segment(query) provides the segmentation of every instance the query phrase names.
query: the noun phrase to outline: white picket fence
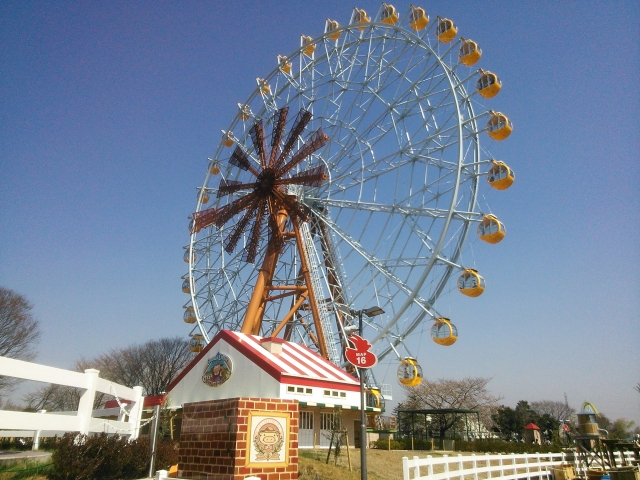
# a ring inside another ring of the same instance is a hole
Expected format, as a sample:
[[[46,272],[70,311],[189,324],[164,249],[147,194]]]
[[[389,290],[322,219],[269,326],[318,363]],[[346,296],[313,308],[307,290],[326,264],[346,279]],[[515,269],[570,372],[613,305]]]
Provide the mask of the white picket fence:
[[[0,375],[22,379],[79,388],[84,390],[77,411],[69,412],[48,412],[42,411],[37,413],[0,410],[0,437],[34,437],[34,449],[37,449],[37,441],[39,437],[50,437],[68,432],[78,432],[84,434],[102,432],[129,435],[132,440],[138,437],[143,404],[142,387],[138,386],[131,388],[100,378],[98,370],[88,369],[81,373],[0,356]],[[126,410],[122,407],[94,411],[93,406],[96,392],[113,395],[120,399],[126,399],[132,402]],[[107,420],[96,417],[117,415],[119,420]]]
[[[573,453],[536,453],[534,454],[503,454],[465,455],[434,457],[427,455],[425,459],[414,456],[413,458],[403,457],[403,480],[477,480],[497,478],[501,480],[549,479],[552,473],[553,467],[565,463],[573,464],[576,472],[584,474],[575,462],[576,458]],[[631,464],[634,457],[634,452],[624,452],[626,464]],[[615,461],[621,464],[620,453],[615,451]]]

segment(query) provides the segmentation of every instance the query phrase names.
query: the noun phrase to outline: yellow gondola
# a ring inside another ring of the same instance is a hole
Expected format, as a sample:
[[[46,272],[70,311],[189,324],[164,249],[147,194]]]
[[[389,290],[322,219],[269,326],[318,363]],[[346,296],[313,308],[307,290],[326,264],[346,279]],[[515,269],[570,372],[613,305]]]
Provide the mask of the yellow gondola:
[[[197,196],[197,200],[201,200],[201,203],[204,204],[208,203],[210,197],[209,196],[208,192],[205,191],[203,192],[201,197],[199,192]]]
[[[325,33],[333,32],[328,35],[328,37],[332,40],[338,40],[342,33],[342,31],[337,29],[339,29],[339,24],[338,22],[333,20],[327,19],[326,24]]]
[[[420,384],[423,379],[423,373],[422,369],[415,359],[408,357],[402,359],[397,371],[397,376],[398,380],[403,386],[414,387]]]
[[[383,7],[380,18],[380,22],[387,24],[394,25],[398,22],[399,16],[394,6],[383,3]]]
[[[461,276],[458,278],[457,285],[460,292],[465,295],[471,297],[478,297],[485,291],[485,281],[481,275],[479,275],[477,271],[473,269],[465,269]]]
[[[211,174],[216,175],[220,172],[220,169],[218,163],[214,161],[215,162],[211,162],[210,166],[209,171]]]
[[[203,336],[200,334],[194,334],[192,338],[191,339],[189,348],[191,352],[198,353],[202,351],[204,347],[202,340],[203,340]]]
[[[234,133],[230,131],[223,134],[223,138],[222,142],[225,147],[229,147],[233,146],[234,143],[232,139],[233,134]]]
[[[190,250],[186,249],[184,255],[183,254],[183,259],[185,263],[189,263],[189,251]],[[195,251],[194,251],[192,255],[192,261],[195,262],[197,257],[197,255]]]
[[[412,11],[409,18],[409,24],[412,29],[416,31],[419,31],[425,28],[429,21],[429,17],[425,12],[423,8],[417,7],[411,7]]]
[[[250,109],[248,105],[238,104],[239,110],[237,117],[241,120],[248,120],[250,117],[251,113]]]
[[[353,22],[356,23],[369,23],[371,18],[367,15],[366,11],[361,9],[356,8],[354,9]],[[366,24],[361,26],[357,27],[360,31],[364,30],[366,28]]]
[[[187,294],[191,293],[191,287],[189,279],[187,278],[186,280],[185,278],[182,284],[182,292],[187,293]]]
[[[371,388],[366,390],[366,405],[370,407],[382,409],[386,408],[385,407],[385,401],[379,389],[375,388]]]
[[[444,18],[438,17],[439,22],[435,33],[438,39],[442,43],[449,43],[454,39],[457,34],[457,29],[451,20]]]
[[[261,93],[266,95],[271,93],[271,89],[268,83],[265,79],[257,78],[258,87]]]
[[[490,186],[498,190],[504,190],[508,188],[513,184],[515,177],[514,171],[503,162],[493,160],[492,165],[487,174],[487,181]]]
[[[504,237],[506,233],[506,230],[504,226],[494,215],[489,214],[484,216],[482,221],[478,224],[477,233],[480,239],[488,243],[493,244],[499,243]]]
[[[185,323],[192,324],[196,322],[195,312],[194,307],[190,306],[185,309],[185,311],[183,317]]]
[[[442,318],[437,318],[431,329],[431,336],[434,342],[440,345],[449,346],[456,342],[458,337],[457,328],[452,324],[448,318],[440,317]]]
[[[278,55],[278,64],[280,69],[285,73],[290,73],[292,65],[290,61],[288,61],[287,57],[280,55]]]
[[[480,95],[484,98],[492,98],[496,96],[501,89],[502,84],[497,75],[489,71],[484,71],[480,68],[480,76],[476,83],[476,89]]]
[[[313,41],[312,37],[311,37],[303,35],[301,37],[302,46],[304,47],[302,51],[305,55],[310,56],[314,53],[316,47],[315,43],[312,43]]]
[[[463,38],[461,46],[459,50],[458,57],[461,63],[467,66],[471,66],[475,64],[481,58],[482,52],[475,41],[471,40],[467,40]]]
[[[499,141],[506,139],[511,133],[513,129],[513,126],[511,122],[503,113],[490,111],[491,117],[487,123],[486,127],[488,135],[494,140]]]

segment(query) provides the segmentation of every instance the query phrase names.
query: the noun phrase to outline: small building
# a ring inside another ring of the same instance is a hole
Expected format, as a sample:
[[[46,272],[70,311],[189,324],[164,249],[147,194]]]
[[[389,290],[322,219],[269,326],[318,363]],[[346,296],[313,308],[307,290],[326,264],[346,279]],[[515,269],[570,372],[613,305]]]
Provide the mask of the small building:
[[[339,422],[347,432],[350,446],[359,446],[360,420],[360,386],[358,380],[305,346],[278,338],[262,337],[224,330],[218,333],[211,341],[171,383],[167,389],[167,407],[178,412],[176,426],[179,430],[180,411],[185,404],[233,398],[294,400],[298,402],[299,448],[325,447],[329,445],[332,426]],[[380,415],[381,408],[367,407],[367,412]]]
[[[540,428],[532,422],[529,422],[524,428],[525,433],[524,436],[525,443],[529,443],[541,445],[542,443],[542,438]]]

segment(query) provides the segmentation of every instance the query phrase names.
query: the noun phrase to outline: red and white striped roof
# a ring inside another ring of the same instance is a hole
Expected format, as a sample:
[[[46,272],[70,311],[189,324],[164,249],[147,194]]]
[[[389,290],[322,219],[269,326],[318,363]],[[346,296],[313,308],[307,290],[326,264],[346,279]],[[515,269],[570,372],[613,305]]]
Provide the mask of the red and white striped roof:
[[[171,383],[166,390],[169,391],[222,339],[281,383],[303,385],[325,386],[329,388],[336,388],[353,391],[358,391],[360,387],[358,380],[305,346],[273,337],[269,338],[224,330],[219,332],[203,350]],[[282,345],[282,353],[272,353],[262,346],[266,342],[274,342]]]

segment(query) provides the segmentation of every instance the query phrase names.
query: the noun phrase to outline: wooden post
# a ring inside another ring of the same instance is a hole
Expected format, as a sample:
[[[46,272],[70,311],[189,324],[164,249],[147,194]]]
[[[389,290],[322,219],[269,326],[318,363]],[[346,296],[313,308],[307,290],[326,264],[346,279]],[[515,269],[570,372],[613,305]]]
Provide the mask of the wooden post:
[[[348,436],[348,431],[346,428],[344,431],[345,435],[346,447],[347,452],[348,462],[349,471],[352,471],[352,467],[350,454]]]

